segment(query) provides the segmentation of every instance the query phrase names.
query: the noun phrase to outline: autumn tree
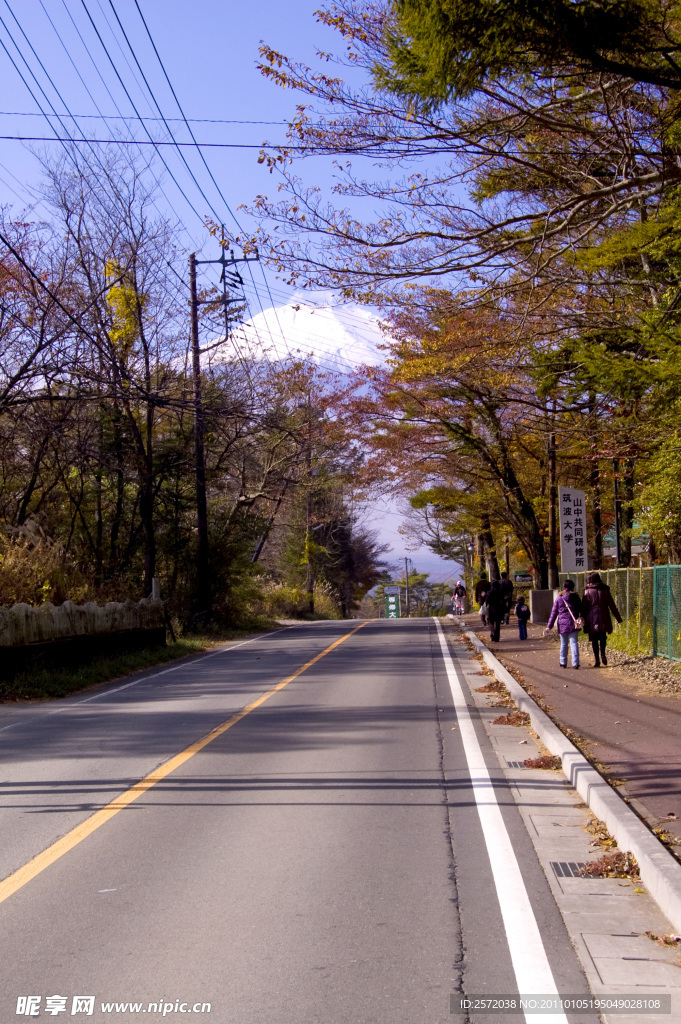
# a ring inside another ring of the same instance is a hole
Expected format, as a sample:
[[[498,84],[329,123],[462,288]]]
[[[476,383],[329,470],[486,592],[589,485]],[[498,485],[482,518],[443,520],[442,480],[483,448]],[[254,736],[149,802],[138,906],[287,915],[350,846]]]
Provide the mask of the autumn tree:
[[[384,79],[397,91],[417,97],[421,102],[439,104],[454,96],[465,96],[492,83],[511,81],[519,76],[538,74],[581,77],[603,73],[673,90],[681,89],[681,73],[678,62],[681,44],[679,5],[673,0],[626,0],[573,3],[568,0],[501,0],[396,0],[393,6],[394,18],[386,32],[392,56],[392,72]]]

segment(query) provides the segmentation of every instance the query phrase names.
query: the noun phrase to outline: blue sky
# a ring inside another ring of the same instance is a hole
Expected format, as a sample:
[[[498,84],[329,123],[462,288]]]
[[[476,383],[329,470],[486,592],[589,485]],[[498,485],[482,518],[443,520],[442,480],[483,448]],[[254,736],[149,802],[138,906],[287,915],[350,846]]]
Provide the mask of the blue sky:
[[[112,131],[126,131],[117,111],[135,120],[135,108],[144,117],[159,117],[121,32],[109,0],[87,0],[87,8],[128,92],[127,96],[80,0],[43,0],[11,0],[10,6],[20,25],[13,18],[6,0],[0,4],[0,39],[9,52],[0,49],[0,88],[3,135],[51,135],[43,117],[9,117],[8,111],[39,113],[39,104],[49,111],[49,100],[60,113],[97,115],[97,108],[110,118],[89,117],[78,122],[87,135],[110,138]],[[276,48],[310,54],[329,32],[314,21],[315,3],[287,5],[286,17],[281,19],[281,4],[260,1],[258,5],[140,1],[140,6],[184,112],[190,118],[239,122],[285,122],[295,109],[295,94],[272,87],[256,70],[259,40],[263,37]],[[283,139],[284,131],[275,124],[240,123],[220,124],[192,124],[194,132],[200,142],[256,147],[206,150],[207,159],[231,210],[274,185],[272,177],[257,161],[257,148],[267,139]],[[133,1],[115,0],[115,9],[152,90],[167,118],[181,117]],[[163,149],[164,156],[199,215],[195,214],[168,175],[164,173],[168,204],[185,224],[189,236],[199,244],[204,237],[201,218],[211,211],[174,149]],[[24,182],[36,176],[35,161],[22,144],[4,141],[2,163]],[[229,223],[231,218],[194,149],[185,154],[214,209]],[[170,122],[179,141],[191,141],[188,132],[181,123]],[[35,82],[9,37],[15,39],[39,81]],[[163,123],[148,122],[149,130],[159,139],[165,136]],[[33,97],[10,62],[12,57],[37,98]],[[135,137],[146,139],[145,133],[132,121]],[[9,186],[18,188],[15,180],[0,170]],[[9,201],[18,201],[6,187],[0,186]]]
[[[234,216],[248,227],[248,214],[238,209],[260,193],[275,195],[277,181],[257,159],[259,147],[266,141],[284,140],[284,125],[302,98],[289,90],[280,90],[261,76],[256,67],[260,39],[280,51],[314,64],[317,49],[333,49],[338,43],[334,33],[317,22],[314,15],[319,3],[300,0],[293,4],[262,0],[250,4],[137,0],[176,95],[198,141],[226,147],[202,149],[217,186],[193,147],[182,149],[191,173],[174,147],[160,147],[170,171],[162,171],[160,205],[182,224],[187,246],[215,256],[215,246],[202,225],[205,215],[216,216],[234,229]],[[192,141],[133,0],[0,0],[0,136],[50,136],[81,130],[90,138],[148,139],[137,118],[160,118],[152,93],[178,142]],[[19,210],[31,201],[28,192],[40,181],[40,166],[29,147],[59,152],[59,142],[26,144],[6,139],[0,143],[0,201]],[[259,266],[246,290],[254,315],[271,307],[284,305],[293,295],[289,287]],[[397,530],[401,521],[396,504],[379,504],[368,516],[398,557],[408,552]],[[348,356],[352,363],[372,342],[372,332],[363,310],[359,319],[352,310],[339,313],[349,337],[357,332]],[[319,354],[338,352],[338,326],[318,316],[313,330],[308,317],[304,346],[317,345]],[[439,579],[448,577],[456,567],[423,550],[410,553],[416,564]],[[330,184],[334,176],[330,164],[312,159],[303,170],[315,183]],[[165,125],[157,119],[143,122],[155,140],[169,141]],[[49,121],[40,113],[40,106],[51,115]],[[134,57],[126,43],[124,32],[132,45]],[[324,298],[333,307],[334,296]],[[69,115],[90,115],[72,120]]]

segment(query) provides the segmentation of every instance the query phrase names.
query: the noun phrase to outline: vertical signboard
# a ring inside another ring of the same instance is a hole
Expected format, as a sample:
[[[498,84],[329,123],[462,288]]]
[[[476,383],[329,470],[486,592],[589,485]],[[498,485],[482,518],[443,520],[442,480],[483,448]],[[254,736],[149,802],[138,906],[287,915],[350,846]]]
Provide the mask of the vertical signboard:
[[[561,557],[561,571],[565,573],[581,572],[586,570],[588,566],[585,499],[585,491],[560,486],[559,491],[559,513]]]
[[[400,598],[399,594],[390,594],[386,593],[385,598],[386,614],[386,618],[400,618]]]

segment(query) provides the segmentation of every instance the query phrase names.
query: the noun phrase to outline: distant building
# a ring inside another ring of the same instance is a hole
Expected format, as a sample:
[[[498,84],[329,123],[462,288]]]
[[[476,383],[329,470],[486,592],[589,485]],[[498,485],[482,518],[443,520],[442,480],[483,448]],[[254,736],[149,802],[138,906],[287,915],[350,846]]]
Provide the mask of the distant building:
[[[647,533],[642,533],[638,536],[632,537],[631,544],[631,565],[637,567],[641,565],[645,566],[648,564],[647,551],[650,537]],[[617,563],[616,540],[614,526],[605,533],[603,544],[604,568],[615,568]],[[633,528],[636,529],[636,523]]]

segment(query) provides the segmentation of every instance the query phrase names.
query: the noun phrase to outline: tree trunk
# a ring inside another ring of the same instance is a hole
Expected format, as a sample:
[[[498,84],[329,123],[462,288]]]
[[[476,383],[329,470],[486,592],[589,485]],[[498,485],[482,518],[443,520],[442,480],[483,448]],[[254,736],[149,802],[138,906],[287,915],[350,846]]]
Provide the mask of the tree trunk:
[[[42,461],[44,455],[48,444],[49,438],[47,435],[41,442],[32,467],[31,476],[21,500],[18,511],[16,521],[19,526],[23,525],[28,515],[28,510],[30,502],[38,483]]]
[[[594,568],[598,570],[602,569],[603,559],[602,511],[601,508],[601,487],[600,470],[598,462],[593,461],[589,481],[592,494],[592,528],[593,534]]]
[[[482,533],[478,533],[476,536],[476,552],[479,565],[479,573],[481,574],[486,571],[485,548],[484,538]]]
[[[543,543],[542,548],[534,547],[527,552],[531,559],[534,572],[535,586],[539,589],[549,589],[549,582],[548,559],[543,551]]]
[[[548,582],[549,588],[557,588],[558,584],[557,551],[557,493],[556,450],[556,432],[550,432],[548,446],[548,496],[549,500],[548,511]]]
[[[488,577],[491,581],[500,579],[500,574],[494,538],[491,530],[491,526],[489,516],[485,515],[481,518],[481,531],[479,535],[482,542],[482,547],[488,573]]]
[[[627,567],[631,566],[632,552],[632,543],[633,519],[634,512],[633,507],[635,484],[635,475],[636,459],[626,459],[623,464],[623,498],[621,504],[621,536],[622,566]]]
[[[104,534],[102,488],[103,479],[101,457],[104,446],[103,428],[102,423],[103,409],[100,409],[98,432],[98,452],[100,456],[95,467],[94,476],[95,504],[95,568],[94,579],[95,587],[100,587],[102,583],[104,558],[103,553],[103,540]]]
[[[140,486],[139,503],[144,542],[144,597],[150,596],[152,589],[152,580],[155,575],[155,538],[153,516],[153,476],[148,464]]]

